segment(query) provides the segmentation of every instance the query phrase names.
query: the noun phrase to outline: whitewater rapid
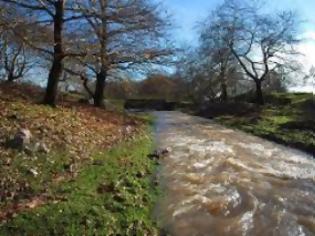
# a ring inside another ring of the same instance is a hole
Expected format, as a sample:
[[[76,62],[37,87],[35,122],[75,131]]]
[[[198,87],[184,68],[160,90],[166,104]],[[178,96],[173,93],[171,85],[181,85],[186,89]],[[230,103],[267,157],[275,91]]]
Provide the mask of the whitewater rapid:
[[[237,131],[225,128],[209,120],[184,114],[179,112],[154,112],[157,118],[156,125],[156,136],[158,145],[162,148],[168,147],[172,149],[171,153],[161,161],[161,170],[159,174],[163,195],[157,206],[157,217],[161,225],[170,235],[181,236],[207,235],[212,236],[237,235],[275,235],[279,236],[308,235],[315,235],[315,162],[313,158],[301,152]]]

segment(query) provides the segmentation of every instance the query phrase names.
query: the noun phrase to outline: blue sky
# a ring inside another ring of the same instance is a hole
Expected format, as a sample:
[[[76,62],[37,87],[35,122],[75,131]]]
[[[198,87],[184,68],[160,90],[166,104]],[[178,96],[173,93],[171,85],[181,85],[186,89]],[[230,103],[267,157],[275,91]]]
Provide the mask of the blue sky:
[[[186,41],[188,43],[196,41],[197,36],[194,30],[196,27],[196,23],[201,21],[219,4],[223,2],[223,0],[163,0],[164,4],[168,10],[173,16],[175,20],[175,24],[177,27],[174,34],[177,41],[181,43]],[[304,30],[307,31],[315,32],[315,0],[267,0],[268,8],[271,9],[278,10],[289,9],[296,10],[302,19],[308,21],[303,26]]]
[[[197,22],[200,22],[215,9],[217,5],[223,2],[223,0],[162,0],[169,13],[172,15],[175,21],[174,23],[176,27],[173,34],[177,43],[181,45],[196,45],[198,39],[198,35],[196,31]],[[298,46],[299,51],[304,55],[300,60],[304,66],[304,71],[307,72],[311,66],[315,66],[315,0],[265,0],[266,4],[268,4],[267,9],[271,11],[274,10],[295,10],[303,21],[301,36],[306,39]],[[310,92],[313,88],[313,85],[309,85],[302,88]],[[301,90],[300,86],[297,90]]]

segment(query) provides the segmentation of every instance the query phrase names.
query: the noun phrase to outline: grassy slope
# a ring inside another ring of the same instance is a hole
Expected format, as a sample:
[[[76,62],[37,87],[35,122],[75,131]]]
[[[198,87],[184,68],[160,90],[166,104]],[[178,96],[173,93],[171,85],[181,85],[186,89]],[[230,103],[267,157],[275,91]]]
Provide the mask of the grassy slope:
[[[22,213],[4,225],[0,226],[0,235],[104,235],[154,235],[158,233],[154,224],[151,220],[151,212],[157,191],[152,184],[150,177],[154,171],[155,167],[155,162],[147,158],[147,154],[151,151],[152,145],[151,139],[144,134],[142,137],[118,146],[107,152],[94,156],[94,159],[103,165],[87,165],[81,172],[77,178],[64,184],[55,186],[52,190],[55,194],[63,197],[64,201],[53,203]]]
[[[227,115],[215,117],[215,120],[225,125],[243,130],[268,139],[296,148],[300,149],[309,153],[315,155],[315,108],[312,104],[312,94],[288,94],[274,93],[266,97],[268,104],[255,111],[240,115]]]
[[[93,235],[128,234],[133,230],[141,235],[146,234],[153,235],[156,231],[150,215],[156,191],[152,185],[151,176],[156,163],[147,157],[153,147],[147,127],[151,118],[126,116],[115,112],[108,112],[85,105],[79,104],[69,98],[64,100],[59,107],[54,109],[37,104],[38,100],[42,95],[40,89],[26,85],[12,85],[0,84],[0,216],[0,235]],[[4,145],[6,140],[13,136],[20,127],[25,127],[31,130],[34,142],[40,141],[46,143],[51,151],[47,153],[29,153],[8,148]]]

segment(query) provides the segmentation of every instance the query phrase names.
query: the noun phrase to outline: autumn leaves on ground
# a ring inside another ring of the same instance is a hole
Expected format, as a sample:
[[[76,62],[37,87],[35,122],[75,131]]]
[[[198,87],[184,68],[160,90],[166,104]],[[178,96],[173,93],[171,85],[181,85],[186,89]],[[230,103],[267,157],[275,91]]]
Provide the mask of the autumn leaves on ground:
[[[155,162],[146,157],[152,146],[145,118],[137,118],[77,103],[68,95],[63,96],[63,101],[57,109],[38,104],[42,92],[39,88],[29,85],[8,84],[4,83],[0,85],[0,140],[1,144],[0,149],[0,235],[51,235],[76,235],[76,233],[97,234],[98,231],[124,234],[128,231],[139,232],[153,232],[154,226],[150,219],[150,210],[152,206],[155,194],[148,176],[154,171]],[[30,144],[21,151],[10,147],[9,143],[20,129],[28,129],[32,134]],[[44,146],[44,150],[34,148],[37,146]]]

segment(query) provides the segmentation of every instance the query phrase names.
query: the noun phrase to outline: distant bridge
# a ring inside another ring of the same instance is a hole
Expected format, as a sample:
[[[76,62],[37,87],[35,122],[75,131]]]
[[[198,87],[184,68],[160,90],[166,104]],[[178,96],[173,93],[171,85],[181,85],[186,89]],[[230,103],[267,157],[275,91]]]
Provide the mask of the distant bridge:
[[[176,106],[176,102],[167,102],[166,100],[162,99],[127,99],[124,106],[126,108],[124,109],[133,110],[131,109],[140,110],[149,110],[166,111],[170,111],[175,110]]]

